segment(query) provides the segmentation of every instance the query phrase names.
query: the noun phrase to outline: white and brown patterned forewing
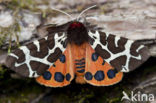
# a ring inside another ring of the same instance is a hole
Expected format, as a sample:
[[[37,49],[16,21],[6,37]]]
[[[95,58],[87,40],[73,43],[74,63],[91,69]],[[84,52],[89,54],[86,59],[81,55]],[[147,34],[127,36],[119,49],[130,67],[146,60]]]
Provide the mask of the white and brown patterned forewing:
[[[26,77],[37,77],[46,71],[59,57],[64,51],[66,47],[66,37],[65,33],[55,33],[57,34],[47,36],[47,37],[35,41],[26,45],[27,46],[22,46],[18,49],[14,51],[8,55],[6,65],[13,70],[19,74]]]
[[[89,31],[90,41],[91,46],[103,59],[114,67],[118,70],[124,72],[128,72],[133,70],[141,64],[148,59],[149,55],[149,52],[147,48],[143,45],[141,45],[131,40],[125,39],[127,38],[120,37],[110,34],[98,31]]]

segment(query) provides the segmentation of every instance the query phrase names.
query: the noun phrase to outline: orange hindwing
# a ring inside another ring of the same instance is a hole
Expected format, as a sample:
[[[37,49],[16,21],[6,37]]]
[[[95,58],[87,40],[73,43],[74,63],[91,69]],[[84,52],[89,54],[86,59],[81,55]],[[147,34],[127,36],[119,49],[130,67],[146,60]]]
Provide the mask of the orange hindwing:
[[[67,48],[64,52],[60,57],[53,65],[53,66],[50,67],[43,75],[38,77],[37,79],[36,77],[37,82],[46,86],[53,87],[60,87],[65,86],[69,84],[70,84],[70,83],[74,77],[74,71],[73,69],[74,67],[72,59],[71,47],[69,44]]]
[[[100,57],[91,47],[89,44],[87,47],[86,45],[86,60],[85,71],[85,75],[84,77],[86,81],[90,84],[97,86],[107,86],[112,85],[116,83],[117,83],[122,80],[123,74],[122,72],[116,72],[118,71],[114,68]]]

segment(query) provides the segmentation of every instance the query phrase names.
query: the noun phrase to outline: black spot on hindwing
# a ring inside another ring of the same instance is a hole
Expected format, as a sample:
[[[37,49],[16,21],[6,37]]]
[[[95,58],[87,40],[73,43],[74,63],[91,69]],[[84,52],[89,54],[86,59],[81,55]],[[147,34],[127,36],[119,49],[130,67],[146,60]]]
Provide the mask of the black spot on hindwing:
[[[68,73],[67,75],[66,73],[66,80],[69,81],[70,81],[71,77],[72,76]]]
[[[105,76],[103,71],[97,71],[94,76],[95,80],[100,81],[104,80]]]
[[[108,69],[107,75],[109,79],[113,79],[116,75],[117,72],[116,69],[110,69],[109,71]]]
[[[90,72],[86,72],[85,75],[86,80],[92,80],[93,76]]]
[[[64,80],[64,75],[60,72],[56,72],[54,76],[55,81],[59,82],[63,82]]]
[[[52,75],[49,71],[45,71],[47,72],[44,72],[43,77],[45,80],[50,80],[52,76]]]
[[[61,61],[59,62],[65,63],[66,59],[65,55],[63,54],[62,54],[59,59]]]
[[[93,61],[96,61],[98,59],[99,55],[100,54],[94,53],[93,53],[91,58],[92,58]]]

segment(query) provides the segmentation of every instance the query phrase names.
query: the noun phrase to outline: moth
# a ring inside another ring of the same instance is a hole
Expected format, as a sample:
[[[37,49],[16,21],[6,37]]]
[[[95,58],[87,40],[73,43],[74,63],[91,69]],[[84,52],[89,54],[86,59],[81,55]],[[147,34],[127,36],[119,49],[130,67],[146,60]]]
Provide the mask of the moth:
[[[124,72],[128,72],[132,71],[148,59],[149,55],[148,48],[131,40],[129,40],[123,37],[119,37],[105,32],[101,32],[100,30],[90,27],[90,25],[86,23],[80,22],[79,19],[75,19],[64,24],[54,27],[48,25],[46,29],[49,34],[45,37],[34,41],[30,43],[15,50],[8,55],[7,59],[7,63],[6,65],[14,71],[21,75],[25,77],[36,78],[37,82],[43,85],[51,87],[61,87],[69,85],[74,78],[76,82],[81,84],[88,83],[95,86],[107,86],[115,84],[122,80]],[[78,18],[86,11],[93,7],[90,7],[81,13]],[[67,13],[63,12],[68,15]]]

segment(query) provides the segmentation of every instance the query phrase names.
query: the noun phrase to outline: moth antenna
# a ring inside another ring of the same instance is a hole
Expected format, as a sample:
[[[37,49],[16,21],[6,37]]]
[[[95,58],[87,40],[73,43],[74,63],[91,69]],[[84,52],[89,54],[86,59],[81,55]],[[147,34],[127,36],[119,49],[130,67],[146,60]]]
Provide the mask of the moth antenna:
[[[90,7],[89,7],[81,12],[76,19],[77,21],[81,16],[83,14],[90,9],[91,9],[97,6],[98,5],[94,5]]]
[[[63,11],[55,8],[53,8],[51,9],[62,13],[66,15],[72,20],[74,20],[74,18],[72,18],[72,16],[66,12]]]

